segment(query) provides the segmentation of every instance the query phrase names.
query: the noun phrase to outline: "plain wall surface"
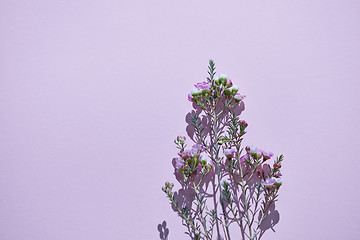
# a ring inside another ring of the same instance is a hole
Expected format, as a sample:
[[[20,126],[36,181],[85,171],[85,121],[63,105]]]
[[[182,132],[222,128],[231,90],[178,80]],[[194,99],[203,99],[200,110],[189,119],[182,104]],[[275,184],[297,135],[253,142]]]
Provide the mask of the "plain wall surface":
[[[0,240],[97,240],[144,239],[159,240],[158,224],[166,221],[170,240],[187,239],[181,221],[172,210],[161,188],[166,180],[175,181],[171,159],[177,155],[173,140],[178,135],[186,135],[185,115],[193,108],[186,96],[195,83],[206,79],[208,59],[214,59],[219,73],[226,73],[246,96],[245,110],[240,117],[250,124],[243,144],[257,146],[286,156],[282,169],[284,181],[276,207],[280,214],[280,220],[274,229],[265,233],[263,240],[344,239],[359,240],[359,192],[360,52],[360,0],[329,0],[217,1],[164,0],[150,1],[84,1],[19,1],[1,0],[0,8]]]

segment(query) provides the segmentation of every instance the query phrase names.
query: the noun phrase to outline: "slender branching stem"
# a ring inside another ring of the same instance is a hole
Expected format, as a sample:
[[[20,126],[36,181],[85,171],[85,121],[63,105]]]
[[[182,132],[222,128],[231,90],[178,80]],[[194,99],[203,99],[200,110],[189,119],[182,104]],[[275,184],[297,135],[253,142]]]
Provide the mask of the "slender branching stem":
[[[169,197],[173,205],[174,205],[178,212],[181,216],[184,219],[189,223],[194,231],[197,231],[204,236],[206,236],[203,232],[196,228],[196,227],[192,221],[187,217],[184,215],[175,202],[172,197]]]

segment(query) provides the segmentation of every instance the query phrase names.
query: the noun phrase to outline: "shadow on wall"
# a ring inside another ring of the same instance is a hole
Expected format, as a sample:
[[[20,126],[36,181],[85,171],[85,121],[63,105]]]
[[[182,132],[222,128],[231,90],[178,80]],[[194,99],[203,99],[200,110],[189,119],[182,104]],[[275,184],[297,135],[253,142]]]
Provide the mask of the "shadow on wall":
[[[213,239],[222,240],[225,233],[223,222],[228,221],[228,225],[236,223],[241,230],[239,236],[230,236],[236,239],[250,239],[246,235],[249,231],[249,221],[252,229],[254,225],[258,234],[253,239],[260,240],[266,231],[271,229],[275,232],[274,227],[279,221],[280,217],[279,212],[276,210],[275,201],[271,201],[267,204],[259,200],[260,192],[270,195],[273,190],[262,188],[261,181],[265,175],[270,173],[270,166],[264,163],[251,168],[252,174],[240,176],[235,174],[230,166],[232,160],[223,157],[217,168],[215,163],[212,161],[212,169],[205,175],[197,174],[191,176],[191,184],[185,183],[184,178],[184,172],[180,171],[177,165],[178,158],[174,158],[172,162],[174,169],[174,174],[181,187],[178,191],[173,191],[173,198],[178,206],[171,205],[174,212],[182,216],[182,224],[187,230],[186,234],[192,239]],[[211,127],[213,123],[211,117],[203,112],[196,104],[193,104],[194,109],[186,115],[185,120],[187,124],[186,131],[191,140],[196,144],[214,146],[214,133]],[[224,124],[239,116],[245,108],[244,102],[242,102],[230,111],[219,114],[220,127],[218,136],[225,136],[228,132],[229,125]],[[224,201],[220,201],[219,184],[218,174],[222,182],[226,180],[232,200]],[[158,225],[160,240],[168,239],[169,230],[166,227],[166,220],[163,223]],[[246,220],[245,205],[255,213],[250,220]],[[207,229],[209,236],[199,236],[195,228]],[[194,118],[200,126],[203,139],[199,139],[199,126],[196,130]],[[250,168],[243,162],[238,162],[244,169],[244,171],[250,171]],[[246,182],[246,190],[240,188],[238,184]],[[219,149],[232,147],[224,143]],[[207,154],[214,155],[213,149]],[[223,208],[225,208],[226,216],[224,219]],[[258,171],[261,171],[263,175],[257,175]],[[214,219],[222,219],[218,221],[214,221]],[[204,142],[204,138],[209,140]],[[184,216],[190,221],[186,221]],[[220,171],[216,172],[216,168]]]
[[[165,220],[160,224],[158,224],[157,228],[159,232],[159,236],[161,240],[168,240],[169,230],[166,226],[167,224]]]

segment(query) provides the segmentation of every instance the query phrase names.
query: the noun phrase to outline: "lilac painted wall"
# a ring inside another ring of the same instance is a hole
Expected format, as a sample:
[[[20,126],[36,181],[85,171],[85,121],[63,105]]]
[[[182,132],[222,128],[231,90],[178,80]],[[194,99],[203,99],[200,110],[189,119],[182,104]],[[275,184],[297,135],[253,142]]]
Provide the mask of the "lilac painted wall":
[[[359,199],[358,175],[360,164],[358,159],[360,108],[359,94],[360,88],[360,2],[356,0],[341,0],[205,1],[182,0],[134,1],[109,0],[99,1],[19,1],[1,0],[0,6],[0,240],[81,240],[160,239],[157,225],[165,220],[169,231],[169,240],[186,239],[180,220],[172,211],[160,188],[165,180],[174,181],[171,159],[177,154],[172,142],[176,135],[186,133],[185,115],[191,110],[191,104],[186,100],[188,92],[194,83],[205,79],[208,58],[215,59],[219,73],[227,73],[240,88],[240,92],[247,95],[243,117],[249,124],[245,144],[254,144],[286,157],[283,167],[284,184],[277,207],[280,213],[280,222],[275,226],[276,234],[269,230],[263,239],[299,240],[308,239],[360,239],[359,226]]]

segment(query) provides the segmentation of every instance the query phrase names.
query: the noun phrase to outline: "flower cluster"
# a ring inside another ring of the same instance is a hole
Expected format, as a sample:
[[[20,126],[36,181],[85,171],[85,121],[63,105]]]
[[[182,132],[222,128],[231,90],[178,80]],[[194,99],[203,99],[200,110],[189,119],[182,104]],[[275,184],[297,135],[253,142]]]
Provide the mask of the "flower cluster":
[[[182,150],[178,153],[179,157],[175,159],[175,168],[181,172],[183,174],[184,180],[186,180],[191,177],[193,177],[197,174],[200,173],[205,175],[209,173],[212,168],[211,162],[209,162],[207,156],[203,152],[205,151],[205,147],[203,145],[199,144],[194,144],[191,149],[183,150]]]
[[[184,136],[178,136],[176,140],[178,142],[184,142],[186,139],[186,137]]]
[[[274,186],[278,189],[282,184],[281,174],[280,170],[283,157],[281,154],[277,159],[274,160],[273,168],[268,164],[263,164],[260,169],[257,170],[257,172],[262,181],[261,180],[262,185],[268,189],[270,189]],[[262,151],[263,161],[270,159],[273,155],[271,152]]]
[[[279,187],[282,185],[282,179],[280,178],[273,177],[269,177],[264,180],[262,180],[262,184],[267,188],[270,189],[274,186]]]
[[[209,65],[209,76],[206,81],[195,84],[188,96],[188,100],[194,103],[196,110],[202,109],[191,113],[191,126],[195,133],[190,138],[196,143],[191,148],[187,148],[185,136],[179,136],[173,141],[179,150],[178,155],[173,161],[176,177],[184,190],[190,191],[193,198],[184,205],[180,200],[187,199],[187,195],[182,194],[186,191],[172,192],[174,184],[167,182],[162,189],[167,195],[173,208],[182,219],[188,230],[187,234],[194,240],[231,239],[229,225],[237,223],[242,233],[236,238],[246,238],[250,240],[259,239],[263,233],[261,227],[262,223],[269,215],[269,210],[277,200],[278,192],[282,183],[280,168],[284,156],[273,158],[273,153],[254,146],[243,147],[242,142],[248,126],[247,122],[239,119],[239,113],[236,107],[246,96],[239,93],[239,87],[232,82],[227,76],[223,74],[216,76],[214,61],[210,60]],[[273,165],[268,164],[271,158],[275,159]],[[208,204],[209,197],[214,204]],[[212,184],[211,190],[207,187]]]
[[[210,92],[211,88],[211,84],[208,82],[201,82],[196,84],[195,83],[195,88],[191,90],[191,91],[188,95],[188,100],[191,101],[195,101],[200,97],[207,96]]]
[[[172,188],[174,187],[174,184],[169,182],[166,182],[164,187],[162,187],[162,189],[165,193],[169,195],[170,193],[170,196],[172,192]]]
[[[195,87],[188,95],[188,100],[197,103],[201,103],[206,101],[207,97],[210,97],[210,95],[216,95],[219,97],[224,97],[233,100],[237,103],[243,100],[247,96],[238,93],[239,88],[237,85],[233,85],[232,80],[228,79],[226,75],[222,74],[222,75],[215,77],[213,85],[210,81],[206,82],[201,82],[194,85]]]
[[[186,138],[185,136],[178,136],[174,141],[174,143],[178,146],[176,147],[182,151],[183,149],[184,151],[184,149],[186,146],[185,142]]]
[[[245,134],[245,130],[248,126],[248,124],[245,120],[242,120],[238,121],[238,122],[240,129],[241,134],[244,135]]]
[[[262,158],[263,156],[263,161],[265,161],[269,159],[273,156],[273,153],[268,151],[262,150],[258,148],[255,146],[248,146],[244,149],[246,149],[247,153],[253,157],[258,160]]]
[[[272,170],[271,167],[267,164],[265,164],[270,170],[269,176],[265,176],[265,174],[264,170],[260,169],[258,171],[259,176],[263,178],[262,183],[265,187],[270,188],[275,184],[277,187],[281,187],[282,181],[280,178],[281,174],[279,170],[281,167],[282,156],[281,156],[274,162]],[[242,161],[240,162],[249,162],[252,157],[255,161],[260,161],[260,163],[262,163],[269,159],[273,156],[273,153],[268,151],[262,150],[254,146],[248,146],[244,149],[246,149],[247,154],[241,157]],[[261,160],[262,157],[262,162]]]

